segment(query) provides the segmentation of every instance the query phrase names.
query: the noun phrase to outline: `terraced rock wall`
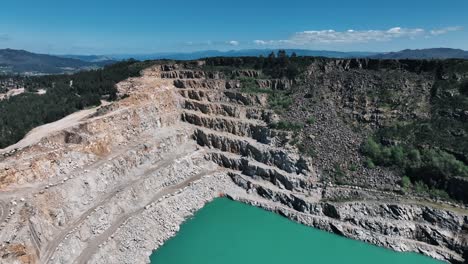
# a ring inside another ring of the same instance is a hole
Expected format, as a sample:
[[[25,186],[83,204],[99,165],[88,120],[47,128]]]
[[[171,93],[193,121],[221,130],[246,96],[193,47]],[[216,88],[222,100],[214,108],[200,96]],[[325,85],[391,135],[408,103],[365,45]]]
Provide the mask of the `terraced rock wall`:
[[[129,96],[116,103],[102,108],[62,130],[44,137],[26,147],[8,149],[0,164],[1,246],[1,263],[141,263],[148,262],[150,254],[178,231],[178,226],[206,203],[220,195],[274,211],[296,221],[341,235],[402,251],[413,251],[451,262],[463,262],[467,246],[468,216],[464,207],[401,196],[393,192],[350,186],[337,186],[321,181],[321,173],[310,158],[300,154],[291,141],[293,132],[274,129],[270,125],[280,119],[268,106],[268,93],[245,93],[241,83],[235,80],[225,80],[224,73],[187,69],[181,64],[155,65],[144,72],[142,77],[130,79],[118,85],[120,94]],[[272,89],[282,89],[293,83],[282,80],[260,80],[259,84]],[[254,70],[232,72],[232,76],[257,78],[263,74]]]

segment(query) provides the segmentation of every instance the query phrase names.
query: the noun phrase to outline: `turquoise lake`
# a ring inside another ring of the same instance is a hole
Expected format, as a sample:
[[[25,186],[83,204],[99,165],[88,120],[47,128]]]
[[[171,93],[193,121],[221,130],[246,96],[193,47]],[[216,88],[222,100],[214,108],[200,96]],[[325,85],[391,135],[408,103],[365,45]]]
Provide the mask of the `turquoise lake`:
[[[273,264],[320,263],[335,264],[351,263],[362,264],[404,264],[437,264],[444,263],[421,255],[412,253],[398,253],[393,251],[350,239],[298,224],[278,215],[261,209],[224,198],[218,198],[201,209],[194,217],[183,224],[179,233],[151,255],[151,264],[260,264],[264,263]]]

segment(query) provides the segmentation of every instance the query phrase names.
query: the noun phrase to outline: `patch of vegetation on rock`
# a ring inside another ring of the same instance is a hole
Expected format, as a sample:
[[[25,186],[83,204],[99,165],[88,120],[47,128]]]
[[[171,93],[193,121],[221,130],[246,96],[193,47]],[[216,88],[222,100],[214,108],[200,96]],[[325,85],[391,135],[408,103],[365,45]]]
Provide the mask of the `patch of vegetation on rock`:
[[[375,164],[381,166],[395,167],[402,171],[407,176],[403,178],[402,183],[403,187],[407,188],[411,186],[408,181],[415,183],[415,191],[422,192],[427,189],[425,192],[431,191],[435,194],[442,193],[446,196],[442,191],[432,191],[435,190],[443,190],[448,188],[448,180],[453,177],[468,177],[468,166],[451,154],[439,149],[429,148],[423,148],[419,149],[412,146],[385,146],[370,138],[362,145],[361,152],[369,158],[368,163]]]

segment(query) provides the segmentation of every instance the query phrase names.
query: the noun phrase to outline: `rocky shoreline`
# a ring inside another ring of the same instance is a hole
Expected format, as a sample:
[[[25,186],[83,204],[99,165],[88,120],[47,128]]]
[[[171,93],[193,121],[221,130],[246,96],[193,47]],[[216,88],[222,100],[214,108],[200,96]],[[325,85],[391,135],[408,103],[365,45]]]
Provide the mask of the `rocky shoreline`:
[[[207,203],[222,195],[234,200],[277,213],[289,219],[305,225],[323,230],[354,239],[402,252],[414,252],[426,255],[441,260],[455,262],[463,262],[449,251],[439,249],[438,247],[412,241],[393,234],[382,235],[378,229],[383,228],[388,230],[397,229],[401,232],[408,232],[412,228],[411,220],[394,220],[393,226],[389,226],[389,221],[382,217],[373,223],[375,230],[351,225],[340,219],[338,215],[347,213],[355,217],[362,211],[363,204],[346,204],[346,208],[340,209],[329,203],[310,204],[315,207],[313,211],[305,213],[294,209],[295,204],[286,204],[270,199],[266,199],[254,189],[246,190],[233,183],[228,173],[220,173],[213,175],[207,175],[198,182],[177,194],[172,194],[162,201],[148,206],[145,212],[121,226],[121,230],[115,233],[109,245],[105,242],[89,263],[132,263],[136,258],[138,263],[145,261],[149,264],[149,256],[166,241],[176,235],[181,224],[191,217]],[[375,208],[365,208],[368,212],[373,209],[373,214],[378,214],[377,210],[400,211],[400,219],[407,218],[412,211],[422,209],[412,205],[404,205],[379,203],[375,204]],[[440,211],[430,210],[433,215],[442,214]],[[139,246],[134,245],[131,241],[139,241]],[[368,218],[371,213],[365,213]],[[447,223],[438,223],[444,225]]]

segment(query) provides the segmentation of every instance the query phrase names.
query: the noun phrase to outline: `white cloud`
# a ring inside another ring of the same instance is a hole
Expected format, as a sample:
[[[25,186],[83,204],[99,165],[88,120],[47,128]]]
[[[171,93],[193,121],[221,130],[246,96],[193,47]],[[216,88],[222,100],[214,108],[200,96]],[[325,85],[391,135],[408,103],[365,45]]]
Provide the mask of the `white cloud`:
[[[430,31],[431,35],[437,36],[440,35],[445,34],[450,32],[459,31],[463,30],[463,27],[459,26],[455,26],[451,27],[448,27],[436,29],[434,29]]]
[[[344,44],[357,43],[380,42],[391,41],[391,40],[404,38],[413,39],[420,37],[426,37],[444,34],[449,32],[462,30],[462,27],[450,27],[439,29],[435,29],[428,31],[421,28],[410,28],[394,27],[386,30],[355,30],[351,29],[344,31],[336,31],[332,29],[326,30],[314,30],[298,32],[292,35],[290,38],[281,40],[254,40],[253,43],[257,45],[280,45],[305,46],[315,44]]]
[[[284,44],[294,44],[294,41],[290,40],[254,40],[253,43],[259,45],[267,45]]]
[[[431,29],[416,28],[394,27],[386,29],[376,29],[362,30],[350,29],[342,31],[337,31],[332,29],[322,30],[310,30],[295,33],[287,39],[260,39],[254,40],[250,43],[259,46],[286,47],[309,47],[314,45],[341,44],[354,44],[376,42],[387,42],[398,39],[405,39],[428,38],[445,34],[451,32],[463,30],[461,26],[452,26],[450,27]],[[237,47],[244,44],[237,40],[217,41],[209,41],[191,42],[186,42],[185,45],[195,47],[223,47],[230,46]]]
[[[228,40],[227,44],[233,46],[238,46],[240,44],[239,41],[233,40],[229,41]]]
[[[240,42],[236,40],[224,41],[216,41],[208,40],[206,41],[188,41],[184,43],[184,45],[189,46],[197,46],[201,47],[208,46],[227,46],[225,45],[232,46],[239,46],[240,44]]]
[[[363,31],[349,30],[342,32],[332,30],[310,31],[299,32],[292,36],[290,40],[292,43],[302,45],[312,43],[360,43],[372,41],[387,41],[391,39],[396,38],[407,36],[413,36],[421,33],[423,31],[420,29],[413,29],[409,30],[400,28],[392,28],[386,31],[378,30],[369,30]]]
[[[214,42],[210,40],[206,41],[202,41],[200,42],[188,41],[184,43],[184,44],[188,46],[209,46],[214,44]]]

